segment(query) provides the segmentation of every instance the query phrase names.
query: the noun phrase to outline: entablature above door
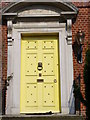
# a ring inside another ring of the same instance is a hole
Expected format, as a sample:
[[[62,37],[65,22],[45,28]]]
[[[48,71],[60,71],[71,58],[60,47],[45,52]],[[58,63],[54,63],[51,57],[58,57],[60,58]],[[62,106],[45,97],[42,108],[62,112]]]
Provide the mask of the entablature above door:
[[[6,20],[7,20],[8,32],[8,38],[11,39],[12,33],[12,28],[14,24],[15,24],[21,27],[22,25],[24,28],[28,25],[29,26],[31,25],[38,28],[43,27],[45,28],[46,26],[47,28],[50,27],[57,28],[64,23],[66,24],[66,37],[68,42],[71,42],[72,40],[72,19],[76,18],[78,11],[78,10],[73,4],[69,2],[65,2],[62,0],[56,0],[50,1],[52,0],[42,2],[41,0],[31,1],[32,0],[26,1],[28,0],[22,2],[20,1],[11,3],[5,8],[2,11],[2,18]],[[8,40],[11,41],[13,40]]]
[[[22,2],[20,1],[11,3],[5,8],[2,10],[2,14],[3,18],[7,19],[11,18],[24,17],[26,18],[31,17],[29,18],[35,17],[33,18],[40,17],[62,17],[67,19],[68,18],[72,18],[76,17],[77,13],[78,13],[78,9],[71,3],[69,2],[65,2],[62,0],[57,0],[59,1],[55,0],[51,1],[52,0],[42,2],[41,0],[32,1],[30,0],[29,1],[25,0]]]

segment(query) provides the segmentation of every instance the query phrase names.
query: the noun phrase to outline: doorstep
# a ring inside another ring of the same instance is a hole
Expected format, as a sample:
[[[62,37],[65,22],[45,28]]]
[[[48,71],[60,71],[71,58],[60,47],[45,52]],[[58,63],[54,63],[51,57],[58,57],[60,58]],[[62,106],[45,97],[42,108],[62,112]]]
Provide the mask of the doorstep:
[[[68,115],[58,114],[53,114],[47,115],[49,114],[41,115],[43,114],[39,115],[35,114],[36,115],[4,115],[0,117],[0,120],[85,120],[81,117],[83,116],[72,115]]]

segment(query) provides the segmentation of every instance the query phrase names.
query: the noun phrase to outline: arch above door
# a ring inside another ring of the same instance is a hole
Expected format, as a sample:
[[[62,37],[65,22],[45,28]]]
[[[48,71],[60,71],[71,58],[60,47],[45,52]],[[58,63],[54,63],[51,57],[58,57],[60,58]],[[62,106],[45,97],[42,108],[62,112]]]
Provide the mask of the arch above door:
[[[23,11],[32,10],[32,9],[35,10],[35,9],[39,11],[36,11],[35,11],[37,15],[37,12],[39,13],[41,12],[42,14],[42,12],[38,10],[42,10],[42,11],[47,13],[48,17],[50,15],[50,13],[48,16],[48,12],[46,12],[48,9],[49,13],[51,12],[49,11],[52,11],[51,15],[52,14],[54,15],[56,13],[60,15],[62,18],[63,16],[67,18],[71,18],[76,17],[74,16],[78,13],[78,9],[71,3],[69,2],[65,2],[62,0],[57,0],[59,1],[55,0],[52,1],[52,0],[42,2],[41,0],[33,0],[35,1],[29,0],[30,1],[25,0],[22,2],[23,1],[15,2],[11,2],[11,3],[6,6],[8,7],[3,8],[2,13],[2,15],[6,17],[11,16],[13,18],[14,16],[19,17],[20,17],[20,13],[24,12]],[[33,17],[32,14],[33,14],[32,11],[31,11],[31,15],[30,13],[27,17]],[[45,9],[46,11],[44,11]],[[35,16],[37,17],[39,16]],[[29,13],[30,11],[28,12]]]
[[[72,100],[73,100],[72,90],[73,76],[73,70],[72,43],[72,18],[73,20],[76,16],[78,12],[78,10],[73,4],[60,1],[53,0],[53,2],[50,1],[44,2],[38,0],[37,2],[35,1],[32,2],[31,0],[29,2],[27,1],[11,3],[5,8],[2,11],[2,13],[3,19],[7,20],[8,34],[8,75],[11,73],[13,73],[13,79],[10,84],[7,91],[7,102],[8,104],[6,105],[7,109],[7,114],[13,113],[12,114],[20,113],[20,99],[19,101],[20,95],[20,70],[21,42],[21,35],[25,33],[30,34],[40,34],[40,33],[44,35],[44,34],[48,35],[49,34],[51,35],[58,34],[60,59],[60,77],[61,97],[61,112],[64,113],[70,113],[70,112],[73,107],[74,106],[71,106],[73,101],[69,101]],[[72,97],[72,99],[68,99]]]

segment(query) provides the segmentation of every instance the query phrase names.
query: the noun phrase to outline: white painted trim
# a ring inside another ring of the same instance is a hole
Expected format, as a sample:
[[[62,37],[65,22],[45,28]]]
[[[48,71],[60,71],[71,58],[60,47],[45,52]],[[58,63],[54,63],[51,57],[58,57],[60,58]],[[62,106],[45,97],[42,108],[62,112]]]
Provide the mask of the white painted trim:
[[[72,44],[72,19],[67,19],[67,40],[68,44]]]

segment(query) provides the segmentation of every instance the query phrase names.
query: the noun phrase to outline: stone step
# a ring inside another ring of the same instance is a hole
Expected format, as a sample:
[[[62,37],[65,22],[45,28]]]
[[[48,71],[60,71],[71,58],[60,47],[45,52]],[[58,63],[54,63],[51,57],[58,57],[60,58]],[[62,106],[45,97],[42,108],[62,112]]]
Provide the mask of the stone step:
[[[85,120],[81,117],[83,116],[71,115],[63,115],[59,114],[61,115],[55,114],[51,115],[6,115],[1,117],[0,120]]]

